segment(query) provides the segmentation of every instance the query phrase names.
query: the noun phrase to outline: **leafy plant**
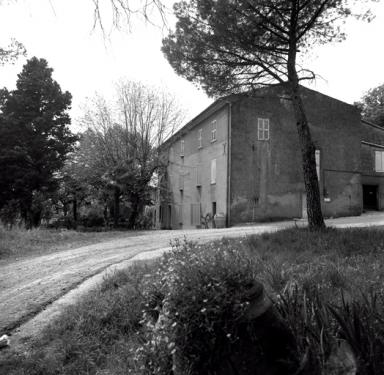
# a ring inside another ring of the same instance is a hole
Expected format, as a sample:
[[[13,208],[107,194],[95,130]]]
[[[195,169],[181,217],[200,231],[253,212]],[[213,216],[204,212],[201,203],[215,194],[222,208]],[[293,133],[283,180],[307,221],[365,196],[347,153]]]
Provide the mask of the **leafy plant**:
[[[364,375],[374,375],[382,374],[384,367],[384,325],[383,302],[383,296],[381,296],[381,301],[379,301],[379,296],[375,293],[362,296],[361,300],[355,300],[348,303],[343,297],[341,306],[328,306],[332,315],[336,320],[339,326],[339,335],[348,342],[351,346],[358,359],[358,364],[359,374]]]
[[[152,328],[149,332],[149,344],[143,348],[143,353],[147,353],[146,362],[155,363],[147,359],[157,355],[159,347],[166,348],[166,352],[169,358],[173,357],[175,366],[180,366],[185,372],[187,367],[191,373],[209,373],[217,364],[218,359],[217,352],[221,356],[229,352],[238,339],[240,322],[244,322],[245,313],[249,304],[244,297],[247,290],[254,285],[255,277],[251,261],[232,248],[217,246],[213,244],[206,246],[198,246],[192,243],[175,241],[172,252],[164,256],[155,278],[151,280],[146,293],[147,299],[147,308],[144,314],[143,323]],[[165,368],[158,372],[153,367],[148,373],[166,374]]]

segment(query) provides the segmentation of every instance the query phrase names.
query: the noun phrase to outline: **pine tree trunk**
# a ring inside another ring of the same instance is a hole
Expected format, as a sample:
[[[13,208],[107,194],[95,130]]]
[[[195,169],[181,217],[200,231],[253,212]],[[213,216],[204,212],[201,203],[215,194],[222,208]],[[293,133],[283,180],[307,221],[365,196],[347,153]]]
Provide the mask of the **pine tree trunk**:
[[[304,181],[307,198],[307,206],[308,222],[310,230],[320,230],[325,228],[321,207],[320,193],[316,168],[315,151],[315,147],[312,141],[310,131],[298,85],[291,84],[291,95],[296,121],[297,129],[299,137],[301,149]]]
[[[288,77],[290,92],[301,149],[304,183],[307,197],[307,206],[308,224],[310,230],[321,230],[325,228],[321,207],[320,193],[316,168],[315,151],[315,147],[312,141],[309,126],[300,92],[299,80],[296,68],[296,36],[294,33],[291,37],[290,49],[287,66],[288,70]]]

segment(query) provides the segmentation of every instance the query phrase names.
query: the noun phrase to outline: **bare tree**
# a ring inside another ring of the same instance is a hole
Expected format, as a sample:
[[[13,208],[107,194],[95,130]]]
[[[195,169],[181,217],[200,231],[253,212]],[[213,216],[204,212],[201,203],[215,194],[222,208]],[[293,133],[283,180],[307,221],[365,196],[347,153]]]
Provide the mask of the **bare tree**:
[[[145,206],[150,200],[150,184],[155,174],[162,166],[157,147],[182,123],[183,114],[173,96],[160,90],[153,89],[137,82],[121,81],[117,84],[117,95],[113,103],[109,103],[100,96],[96,96],[92,103],[85,112],[82,122],[87,128],[87,132],[93,148],[91,163],[100,176],[114,192],[114,219],[116,226],[119,214],[118,206],[122,196],[126,197],[132,207],[128,225],[134,227]]]
[[[167,10],[166,2],[170,3],[170,0],[109,0],[109,2],[98,0],[92,0],[94,8],[94,28],[99,27],[105,36],[105,27],[106,14],[107,12],[111,17],[107,23],[111,23],[113,28],[119,29],[123,26],[131,26],[132,17],[142,18],[148,22],[153,23],[155,19],[160,18],[161,25],[166,25],[166,18]]]

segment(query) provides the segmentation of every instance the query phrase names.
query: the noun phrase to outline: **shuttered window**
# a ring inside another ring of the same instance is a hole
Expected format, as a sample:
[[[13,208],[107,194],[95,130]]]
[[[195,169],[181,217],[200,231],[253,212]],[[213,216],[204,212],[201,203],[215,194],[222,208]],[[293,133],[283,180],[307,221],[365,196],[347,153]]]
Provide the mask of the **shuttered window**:
[[[320,150],[316,150],[315,152],[316,168],[317,175],[319,182],[320,180]]]
[[[375,171],[378,172],[384,172],[384,151],[375,151]]]
[[[214,160],[211,160],[211,184],[215,184],[216,182],[216,159],[212,159]]]
[[[199,129],[198,132],[198,148],[202,148],[202,129]]]
[[[195,169],[195,178],[196,186],[201,186],[201,165],[198,165]]]
[[[215,120],[214,119],[211,123],[211,142],[215,142],[217,140],[216,136],[217,132],[217,121]]]

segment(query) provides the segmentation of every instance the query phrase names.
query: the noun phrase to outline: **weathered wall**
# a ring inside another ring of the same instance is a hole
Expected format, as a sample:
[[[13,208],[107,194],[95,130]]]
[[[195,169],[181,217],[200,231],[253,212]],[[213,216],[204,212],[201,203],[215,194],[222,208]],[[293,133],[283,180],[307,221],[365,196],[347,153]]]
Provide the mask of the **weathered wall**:
[[[165,221],[169,222],[162,227],[183,228],[194,228],[200,224],[200,220],[192,222],[192,205],[200,205],[201,216],[212,212],[212,203],[216,201],[216,212],[227,215],[227,190],[228,116],[228,109],[225,105],[219,111],[212,114],[178,137],[169,145],[169,162],[167,170],[169,195],[169,206],[168,210],[172,210],[170,222],[168,217]],[[216,184],[211,184],[211,159],[216,159]],[[216,119],[216,141],[211,143],[211,122]],[[180,141],[184,139],[184,158],[180,154]],[[199,149],[199,129],[202,129],[202,147]],[[199,186],[197,182],[197,176],[199,172]]]
[[[231,138],[232,146],[231,169],[231,224],[250,221],[273,220],[281,218],[302,217],[302,211],[304,188],[301,165],[301,156],[296,127],[290,102],[280,86],[259,91],[255,97],[244,97],[232,105],[232,125]],[[312,135],[317,148],[321,150],[321,163],[320,187],[322,200],[325,196],[329,202],[323,202],[323,211],[326,216],[361,214],[360,149],[360,117],[358,112],[351,106],[313,91],[305,89],[303,95]],[[257,121],[258,117],[270,119],[270,141],[259,141],[257,135]]]
[[[363,122],[361,123],[362,131],[361,158],[362,182],[363,185],[374,185],[378,187],[378,208],[383,211],[384,207],[384,173],[375,171],[375,151],[384,151],[384,129],[369,123]]]

